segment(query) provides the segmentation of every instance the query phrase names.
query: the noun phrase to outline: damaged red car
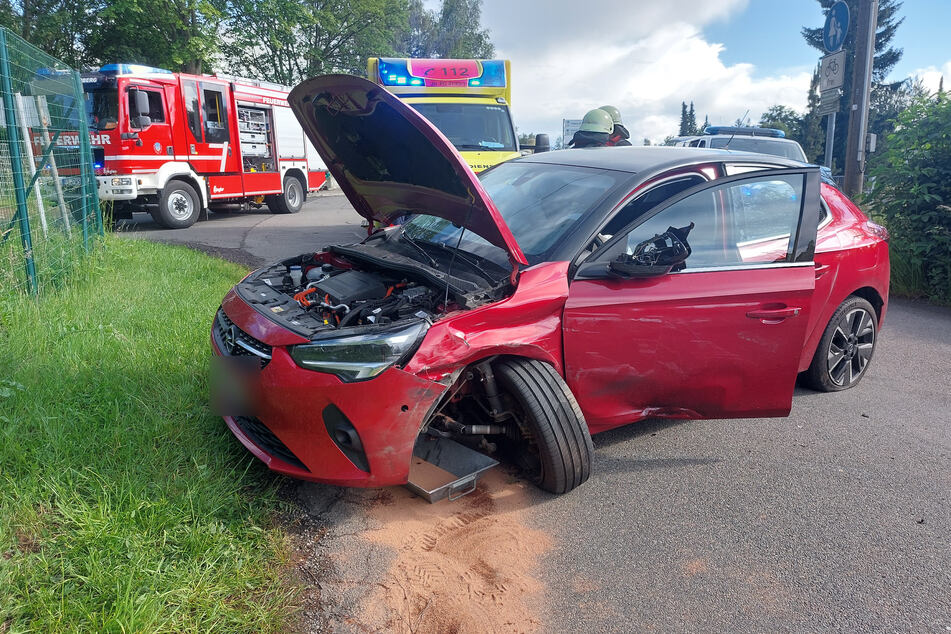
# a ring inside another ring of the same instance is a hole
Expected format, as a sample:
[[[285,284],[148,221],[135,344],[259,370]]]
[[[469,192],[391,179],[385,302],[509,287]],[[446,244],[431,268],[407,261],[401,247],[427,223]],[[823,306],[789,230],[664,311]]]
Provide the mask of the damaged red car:
[[[357,77],[336,75],[310,79],[291,91],[290,104],[355,211],[373,223],[408,218],[355,244],[327,246],[254,271],[227,293],[210,330],[214,355],[227,367],[241,366],[241,388],[222,414],[232,433],[271,469],[297,478],[348,486],[385,486],[426,479],[441,471],[456,476],[450,496],[472,487],[479,462],[467,463],[473,454],[510,461],[548,492],[565,493],[588,479],[592,460],[591,434],[648,418],[774,417],[788,415],[797,376],[818,390],[835,391],[854,386],[867,372],[887,306],[889,269],[887,235],[834,187],[821,183],[818,168],[772,156],[694,148],[630,147],[567,150],[529,156],[500,165],[476,177],[434,125],[379,86]]]

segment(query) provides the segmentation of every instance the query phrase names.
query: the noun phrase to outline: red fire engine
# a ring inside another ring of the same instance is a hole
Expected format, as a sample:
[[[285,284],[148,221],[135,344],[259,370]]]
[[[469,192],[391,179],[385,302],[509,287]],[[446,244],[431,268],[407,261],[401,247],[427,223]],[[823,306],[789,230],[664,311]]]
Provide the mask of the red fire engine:
[[[136,210],[148,211],[159,224],[171,228],[185,228],[196,222],[202,210],[228,204],[257,205],[266,204],[273,213],[294,213],[300,210],[308,192],[323,186],[326,178],[325,166],[285,101],[290,88],[276,84],[221,75],[190,75],[134,64],[112,64],[82,76],[101,200],[113,200],[119,218]]]

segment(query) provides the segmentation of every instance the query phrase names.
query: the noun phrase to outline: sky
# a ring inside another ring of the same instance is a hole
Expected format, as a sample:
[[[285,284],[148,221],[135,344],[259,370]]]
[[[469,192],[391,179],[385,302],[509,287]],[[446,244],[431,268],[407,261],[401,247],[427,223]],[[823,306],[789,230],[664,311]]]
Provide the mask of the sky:
[[[730,124],[745,114],[754,124],[769,105],[780,104],[804,111],[810,78],[821,54],[804,43],[799,31],[803,25],[822,27],[824,18],[817,0],[597,0],[590,2],[559,0],[483,0],[483,26],[489,30],[499,58],[511,59],[513,82],[512,113],[520,133],[549,132],[553,142],[561,133],[562,118],[580,119],[588,109],[608,104],[617,106],[636,143],[646,137],[656,143],[678,131],[681,101],[694,102],[699,123],[707,114],[712,124]],[[904,56],[892,73],[892,80],[919,75],[933,91],[943,73],[951,89],[951,38],[947,35],[951,17],[951,0],[905,0],[901,12],[905,19],[892,44],[904,49]],[[438,7],[438,0],[426,0],[429,6]]]

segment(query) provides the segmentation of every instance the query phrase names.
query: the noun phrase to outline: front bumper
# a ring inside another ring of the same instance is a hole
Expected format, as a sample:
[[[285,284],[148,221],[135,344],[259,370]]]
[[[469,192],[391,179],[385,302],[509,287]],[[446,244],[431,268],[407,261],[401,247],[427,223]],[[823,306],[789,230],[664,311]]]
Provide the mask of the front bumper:
[[[296,478],[345,486],[387,486],[407,483],[415,440],[426,417],[447,386],[392,367],[370,380],[347,384],[333,375],[302,369],[290,358],[284,343],[270,347],[271,357],[253,377],[249,390],[255,394],[254,416],[223,416],[227,426],[243,445],[271,469]],[[275,324],[230,293],[222,308],[232,323],[244,333],[254,333],[264,343],[286,339],[273,331]],[[211,340],[213,353],[224,357],[225,343],[213,325]]]

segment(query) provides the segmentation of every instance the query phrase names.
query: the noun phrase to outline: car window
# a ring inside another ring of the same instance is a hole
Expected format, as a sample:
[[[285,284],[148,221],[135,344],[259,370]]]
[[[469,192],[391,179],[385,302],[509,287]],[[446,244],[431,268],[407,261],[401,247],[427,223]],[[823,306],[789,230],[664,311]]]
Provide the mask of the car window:
[[[706,179],[698,174],[690,174],[661,183],[650,188],[623,207],[606,225],[599,233],[607,237],[612,236],[648,211],[677,194],[706,181]]]
[[[606,247],[597,257],[601,261],[612,259],[623,253],[632,254],[637,245],[673,228],[683,230],[691,253],[681,268],[689,270],[723,266],[756,265],[788,261],[791,257],[790,237],[794,236],[798,226],[804,186],[804,175],[794,174],[751,179],[738,183],[729,183],[696,193],[668,207],[633,229],[624,237]]]
[[[137,112],[131,90],[128,94],[128,110],[132,116],[145,115],[149,116],[151,124],[161,123],[165,123],[165,111],[163,103],[162,93],[159,91],[144,89],[139,89],[147,95],[149,106],[149,111],[144,113]]]

